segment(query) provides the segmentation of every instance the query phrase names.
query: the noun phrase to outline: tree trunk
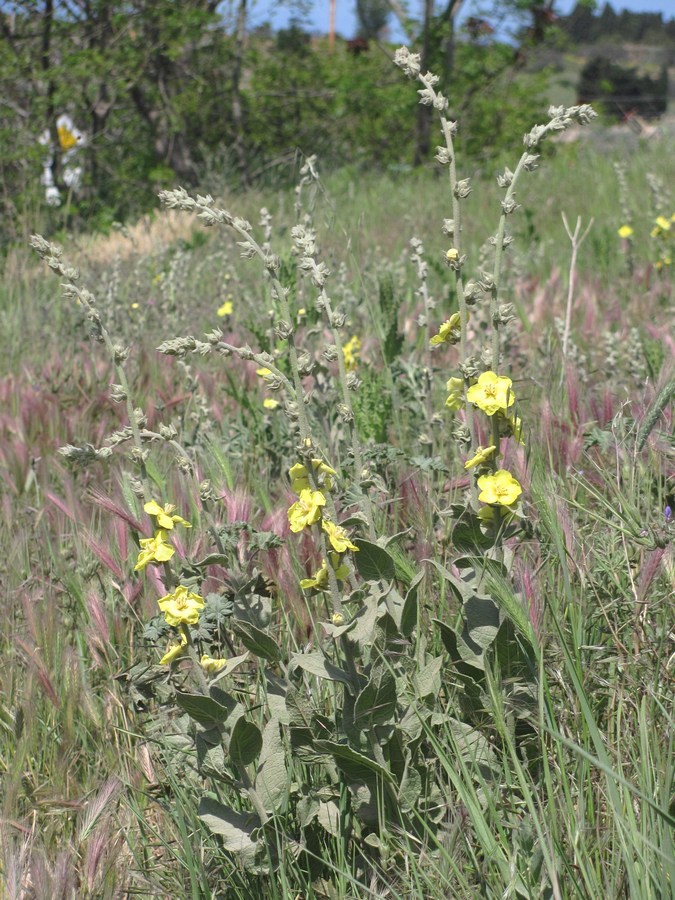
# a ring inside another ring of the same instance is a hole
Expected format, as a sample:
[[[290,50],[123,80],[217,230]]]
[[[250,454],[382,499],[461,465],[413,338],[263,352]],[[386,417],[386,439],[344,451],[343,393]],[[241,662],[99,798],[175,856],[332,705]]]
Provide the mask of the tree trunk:
[[[248,186],[250,182],[248,163],[244,138],[244,121],[241,91],[241,78],[246,31],[246,6],[247,0],[240,0],[239,5],[232,76],[232,111],[235,135],[234,140],[234,148],[237,159],[242,186]]]
[[[432,115],[433,111],[431,107],[420,104],[417,109],[416,132],[416,143],[413,164],[417,166],[425,162],[429,158]],[[424,74],[428,71],[431,41],[431,33],[434,5],[434,0],[424,0],[424,18],[421,53],[421,70]]]

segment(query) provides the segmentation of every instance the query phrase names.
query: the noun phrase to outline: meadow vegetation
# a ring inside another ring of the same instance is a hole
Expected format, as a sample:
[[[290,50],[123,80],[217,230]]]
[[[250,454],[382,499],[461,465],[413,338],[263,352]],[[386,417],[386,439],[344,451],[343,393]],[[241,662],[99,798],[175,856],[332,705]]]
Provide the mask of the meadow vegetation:
[[[62,248],[40,236],[8,254],[0,307],[5,350],[0,361],[0,567],[9,609],[0,640],[1,879],[7,897],[441,898],[446,897],[664,898],[673,894],[673,446],[672,250],[675,221],[663,143],[644,144],[627,159],[597,151],[592,140],[562,145],[551,140],[575,123],[594,128],[589,107],[557,108],[527,122],[525,144],[503,163],[455,159],[454,128],[436,84],[412,56],[399,51],[397,79],[435,110],[439,170],[364,174],[344,168],[323,180],[320,156],[300,160],[293,190],[196,193],[163,190],[157,216],[104,237],[74,238]],[[590,228],[583,242],[570,242],[560,215]]]

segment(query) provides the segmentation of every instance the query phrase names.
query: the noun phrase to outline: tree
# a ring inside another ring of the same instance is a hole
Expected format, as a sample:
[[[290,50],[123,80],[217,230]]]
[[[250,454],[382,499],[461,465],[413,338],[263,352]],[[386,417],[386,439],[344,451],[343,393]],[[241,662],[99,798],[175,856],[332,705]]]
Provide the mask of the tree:
[[[378,39],[381,33],[387,25],[391,14],[391,9],[387,0],[357,0],[356,5],[356,13],[358,25],[358,36],[367,40]]]

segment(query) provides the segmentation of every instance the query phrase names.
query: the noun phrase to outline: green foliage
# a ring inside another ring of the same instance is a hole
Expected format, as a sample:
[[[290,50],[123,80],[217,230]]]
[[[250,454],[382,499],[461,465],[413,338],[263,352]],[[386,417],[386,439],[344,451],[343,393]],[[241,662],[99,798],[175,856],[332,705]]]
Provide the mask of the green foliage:
[[[669,283],[653,270],[636,226],[635,276],[624,273],[616,230],[621,221],[610,160],[591,145],[560,148],[524,190],[530,218],[513,217],[514,244],[504,266],[502,287],[519,310],[504,348],[525,421],[526,449],[504,440],[499,465],[523,465],[524,517],[486,525],[468,501],[474,478],[454,442],[444,387],[458,357],[454,345],[427,354],[418,281],[405,253],[413,231],[429,249],[429,288],[440,321],[457,308],[459,293],[443,260],[448,243],[437,227],[451,203],[439,180],[424,173],[397,179],[340,173],[314,208],[314,226],[335,278],[328,282],[342,340],[358,333],[364,342],[353,396],[360,433],[374,441],[356,465],[350,419],[344,415],[319,294],[287,246],[298,217],[291,192],[270,198],[283,287],[290,287],[294,341],[314,365],[303,384],[316,452],[338,471],[328,493],[357,548],[339,579],[340,614],[329,590],[298,588],[325,554],[321,527],[288,535],[289,467],[305,449],[290,415],[261,408],[268,388],[254,373],[261,348],[285,377],[294,375],[285,344],[269,327],[268,308],[283,322],[282,290],[273,297],[268,282],[212,229],[195,241],[192,220],[166,238],[154,222],[127,239],[115,233],[97,258],[77,260],[105,323],[115,323],[115,343],[133,348],[125,368],[130,405],[107,401],[112,369],[79,344],[93,320],[73,296],[58,298],[22,258],[10,257],[0,305],[0,329],[6,334],[0,424],[0,572],[8,587],[0,714],[0,763],[3,769],[2,877],[37,881],[44,896],[309,897],[543,897],[666,896],[673,882],[670,795],[674,759],[671,734],[669,549],[673,533],[662,512],[672,497],[666,455],[672,390],[666,366]],[[135,574],[136,537],[149,534],[137,492],[143,453],[131,451],[127,425],[140,405],[153,495],[174,503],[194,526],[175,535],[171,575],[206,599],[199,622],[188,627],[190,647],[168,667],[156,663],[180,632],[155,615],[169,567]],[[554,323],[559,271],[569,262],[555,215],[570,200],[595,217],[602,236],[580,254],[578,312],[573,327],[579,358],[561,359]],[[475,177],[462,229],[468,269],[487,270],[484,243],[501,197],[491,179]],[[107,463],[68,470],[53,448],[117,432],[121,439]],[[165,359],[154,348],[175,334],[213,332],[222,332],[182,357]],[[629,179],[642,186],[645,171],[667,171],[657,144],[631,157]],[[490,319],[482,299],[470,311],[481,354]],[[263,200],[254,192],[236,198],[237,213],[254,223]],[[570,159],[595,175],[584,192],[570,193]],[[224,290],[233,292],[233,315],[216,318]],[[199,666],[202,652],[226,662],[217,672]],[[131,303],[148,299],[143,319],[132,319]],[[430,413],[419,397],[428,367]]]
[[[600,102],[608,114],[616,118],[623,118],[628,111],[634,111],[646,118],[654,118],[662,115],[667,108],[668,94],[667,69],[663,66],[659,78],[639,75],[635,69],[623,67],[603,57],[596,57],[589,60],[580,73],[578,89],[579,102]]]
[[[382,372],[370,367],[361,366],[358,373],[362,385],[354,402],[354,409],[358,430],[364,439],[382,443],[386,442],[388,430],[392,420],[392,397],[385,377]]]

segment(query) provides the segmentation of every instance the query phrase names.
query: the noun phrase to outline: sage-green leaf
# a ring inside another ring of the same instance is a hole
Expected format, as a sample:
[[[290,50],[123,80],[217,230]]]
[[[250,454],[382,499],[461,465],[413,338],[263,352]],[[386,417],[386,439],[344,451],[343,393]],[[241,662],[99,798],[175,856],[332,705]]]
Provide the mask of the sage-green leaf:
[[[364,730],[375,725],[384,724],[390,721],[395,711],[397,699],[395,677],[388,669],[382,666],[377,666],[373,670],[369,681],[357,697],[354,709],[354,724],[357,729]]]
[[[317,820],[327,832],[335,837],[339,837],[340,833],[340,811],[338,805],[332,800],[325,802],[321,802],[317,814]]]
[[[278,660],[280,655],[279,647],[272,637],[262,630],[249,622],[238,620],[232,623],[233,630],[237,633],[245,647],[257,656],[268,660],[274,662]]]
[[[398,792],[398,799],[401,810],[407,812],[416,809],[422,790],[422,782],[420,773],[414,766],[410,757],[407,761]]]
[[[248,765],[258,756],[262,748],[263,740],[260,730],[255,724],[242,717],[236,723],[231,734],[229,746],[229,757],[235,765]]]
[[[400,628],[401,632],[404,637],[410,637],[417,623],[418,601],[418,592],[419,586],[424,576],[424,572],[419,572],[413,579],[405,596],[405,600],[401,614]]]
[[[365,581],[374,581],[381,580],[392,581],[395,576],[395,566],[394,559],[388,551],[376,544],[361,538],[357,538],[353,541],[360,551],[354,555],[354,561],[359,574]]]
[[[484,661],[481,653],[478,658],[468,650],[458,636],[448,625],[437,619],[431,619],[439,628],[443,643],[450,657],[451,664],[462,674],[476,681],[484,679]]]
[[[257,768],[254,787],[268,813],[276,811],[280,800],[287,793],[289,782],[284,749],[280,733],[280,724],[278,719],[272,717],[265,727],[262,740],[262,748]]]
[[[494,641],[501,625],[501,616],[499,608],[491,597],[473,595],[464,605],[462,610],[465,623],[461,636],[464,643],[475,656],[480,657]]]
[[[229,713],[228,709],[212,698],[204,695],[187,693],[176,691],[175,698],[176,704],[195,721],[206,727],[225,722]]]
[[[441,686],[441,671],[443,664],[443,657],[437,657],[432,660],[413,676],[413,679],[418,696],[422,699],[432,695],[435,696],[440,692]]]
[[[211,832],[222,837],[224,849],[241,855],[245,864],[253,863],[257,848],[257,843],[252,836],[253,831],[261,825],[256,815],[239,813],[210,797],[201,797],[198,809],[198,817],[204,822]]]
[[[378,763],[361,753],[354,750],[347,745],[327,740],[315,740],[314,744],[316,748],[332,755],[339,769],[353,782],[362,782],[373,778],[373,776],[378,776],[392,784],[393,779],[390,773]]]
[[[248,650],[244,654],[227,659],[226,665],[218,672],[217,676],[212,679],[210,683],[212,685],[229,675],[244,662],[248,659],[249,655],[250,655]]]
[[[325,658],[321,652],[317,651],[313,651],[305,654],[303,653],[294,654],[289,663],[289,668],[291,671],[297,667],[301,668],[308,673],[328,680],[341,682],[351,686],[351,679],[347,672],[332,663]]]

